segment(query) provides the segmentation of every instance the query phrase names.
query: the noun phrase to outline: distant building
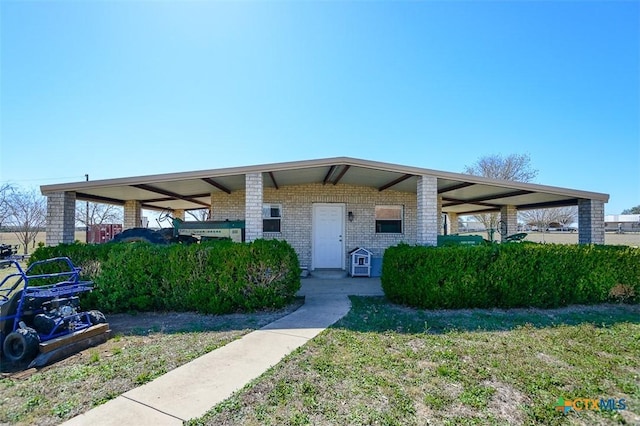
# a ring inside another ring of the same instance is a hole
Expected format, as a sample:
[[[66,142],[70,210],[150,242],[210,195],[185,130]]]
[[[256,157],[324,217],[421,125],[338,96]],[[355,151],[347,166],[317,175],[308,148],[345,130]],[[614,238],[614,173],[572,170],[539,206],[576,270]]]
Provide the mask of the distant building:
[[[629,215],[605,215],[605,232],[640,232],[640,214],[631,214]]]

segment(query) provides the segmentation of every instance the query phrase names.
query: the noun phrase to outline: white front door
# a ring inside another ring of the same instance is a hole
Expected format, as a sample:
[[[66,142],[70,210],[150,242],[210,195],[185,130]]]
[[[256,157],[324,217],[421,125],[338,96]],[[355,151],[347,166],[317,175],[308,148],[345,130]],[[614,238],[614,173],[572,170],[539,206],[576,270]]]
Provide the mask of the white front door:
[[[313,268],[344,269],[344,228],[345,204],[313,204]]]

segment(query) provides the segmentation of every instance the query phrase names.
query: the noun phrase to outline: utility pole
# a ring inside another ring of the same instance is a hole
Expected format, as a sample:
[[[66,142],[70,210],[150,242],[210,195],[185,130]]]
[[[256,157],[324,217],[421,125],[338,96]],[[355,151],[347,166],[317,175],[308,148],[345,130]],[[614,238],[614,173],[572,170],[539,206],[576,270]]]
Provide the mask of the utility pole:
[[[89,203],[90,202],[86,201],[86,215],[85,219],[86,231],[86,241],[85,241],[88,245],[89,241]],[[89,179],[89,175],[87,174],[85,174],[85,179],[88,183]]]

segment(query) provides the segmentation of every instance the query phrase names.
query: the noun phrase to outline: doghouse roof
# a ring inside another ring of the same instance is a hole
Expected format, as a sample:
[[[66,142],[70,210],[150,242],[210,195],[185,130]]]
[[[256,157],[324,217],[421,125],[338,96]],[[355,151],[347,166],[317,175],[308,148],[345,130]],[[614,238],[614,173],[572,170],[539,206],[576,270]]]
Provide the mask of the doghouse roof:
[[[164,174],[48,185],[40,186],[43,196],[54,192],[71,191],[76,192],[76,199],[121,205],[127,200],[139,200],[144,208],[153,210],[172,209],[190,210],[210,207],[210,193],[215,192],[229,193],[245,189],[245,173],[262,173],[264,187],[279,188],[283,186],[316,183],[327,185],[345,184],[372,187],[382,191],[399,191],[416,193],[418,176],[425,175],[436,177],[438,192],[442,197],[442,211],[463,214],[474,214],[498,211],[505,205],[514,205],[520,210],[577,205],[579,199],[589,199],[607,202],[610,196],[606,194],[528,183],[491,179],[482,177],[345,157],[331,158]]]

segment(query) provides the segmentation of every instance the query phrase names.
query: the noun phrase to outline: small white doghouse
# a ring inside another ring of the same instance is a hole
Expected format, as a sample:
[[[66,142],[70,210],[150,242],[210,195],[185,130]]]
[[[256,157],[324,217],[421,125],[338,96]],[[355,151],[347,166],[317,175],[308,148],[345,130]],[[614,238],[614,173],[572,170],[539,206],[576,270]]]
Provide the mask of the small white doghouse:
[[[371,277],[371,260],[372,252],[369,251],[363,248],[356,248],[350,252],[351,265],[350,270],[350,275],[353,277],[359,276],[362,277]]]

